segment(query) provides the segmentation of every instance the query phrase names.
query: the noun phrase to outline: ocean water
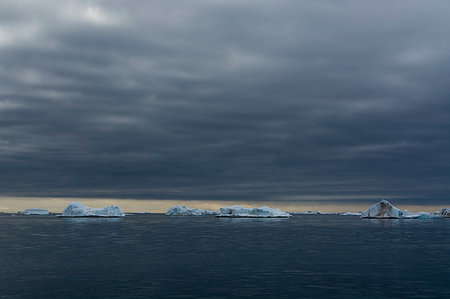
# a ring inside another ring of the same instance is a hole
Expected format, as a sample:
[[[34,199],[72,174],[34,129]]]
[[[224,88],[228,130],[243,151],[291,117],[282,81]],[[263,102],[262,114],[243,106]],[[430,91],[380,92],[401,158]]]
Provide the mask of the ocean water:
[[[404,298],[450,298],[450,219],[424,220],[363,220],[358,217],[331,215],[307,215],[295,216],[291,219],[235,219],[208,217],[168,217],[164,215],[153,214],[126,217],[122,219],[81,218],[73,219],[42,216],[0,216],[0,298],[231,298]]]

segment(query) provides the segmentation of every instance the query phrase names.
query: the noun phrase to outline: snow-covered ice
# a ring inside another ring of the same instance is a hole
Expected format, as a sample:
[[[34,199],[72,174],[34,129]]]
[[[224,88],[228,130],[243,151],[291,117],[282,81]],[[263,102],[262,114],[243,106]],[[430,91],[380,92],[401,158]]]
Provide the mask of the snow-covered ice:
[[[267,206],[256,208],[247,208],[235,205],[236,206],[224,207],[220,208],[220,213],[217,217],[236,217],[259,218],[288,218],[293,216],[286,212],[284,212],[279,209],[273,209]]]
[[[403,216],[403,212],[399,209],[390,204],[388,201],[383,199],[379,202],[373,205],[367,210],[362,213],[361,218],[400,218]]]
[[[84,205],[79,202],[71,202],[65,209],[62,214],[63,217],[124,217],[125,213],[117,206],[110,206],[103,208],[91,208]]]
[[[203,216],[207,214],[205,210],[199,209],[191,209],[185,206],[181,206],[175,205],[177,206],[172,207],[167,211],[166,215],[173,216]]]
[[[363,214],[360,212],[346,212],[341,214],[343,216],[360,216]]]
[[[23,214],[26,215],[49,215],[49,211],[45,209],[37,208],[31,208],[23,211]]]

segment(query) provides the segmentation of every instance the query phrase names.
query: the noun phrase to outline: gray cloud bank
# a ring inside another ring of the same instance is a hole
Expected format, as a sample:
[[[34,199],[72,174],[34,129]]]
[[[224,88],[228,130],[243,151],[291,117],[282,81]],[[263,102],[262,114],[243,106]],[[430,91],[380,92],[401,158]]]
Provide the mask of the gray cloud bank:
[[[143,198],[171,198],[273,200],[306,198],[312,196],[351,198],[381,197],[418,198],[427,202],[450,198],[450,25],[448,1],[158,1],[14,1],[0,1],[0,193],[6,195],[109,196]]]

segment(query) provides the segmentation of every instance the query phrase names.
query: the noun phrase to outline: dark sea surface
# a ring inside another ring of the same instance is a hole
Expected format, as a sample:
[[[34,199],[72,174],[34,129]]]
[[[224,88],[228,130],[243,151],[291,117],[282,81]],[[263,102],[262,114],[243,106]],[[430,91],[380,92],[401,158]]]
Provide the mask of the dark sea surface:
[[[248,297],[269,298],[427,298],[450,298],[450,219],[420,220],[365,220],[352,216],[324,215],[307,215],[295,216],[291,219],[236,219],[208,217],[170,217],[158,214],[150,214],[107,219],[95,218],[58,218],[50,216],[0,216],[0,298],[7,298],[200,298],[244,298]]]

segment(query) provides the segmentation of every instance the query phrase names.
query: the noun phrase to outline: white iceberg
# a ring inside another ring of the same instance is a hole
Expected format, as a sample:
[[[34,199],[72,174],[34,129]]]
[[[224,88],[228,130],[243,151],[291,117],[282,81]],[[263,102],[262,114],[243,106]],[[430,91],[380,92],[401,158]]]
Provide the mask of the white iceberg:
[[[341,214],[343,216],[360,216],[363,214],[360,212],[346,212]]]
[[[207,214],[205,210],[199,209],[189,209],[188,207],[184,206],[179,207],[181,206],[175,205],[177,206],[172,207],[167,211],[166,215],[173,216],[203,216]]]
[[[395,219],[402,218],[404,212],[397,208],[392,205],[386,200],[381,200],[381,201],[373,205],[367,210],[362,213],[361,218],[393,218]]]
[[[256,208],[247,208],[235,205],[236,206],[224,207],[220,208],[220,213],[217,217],[235,217],[258,218],[288,218],[293,216],[286,212],[284,212],[279,209],[273,209],[267,206]]]
[[[26,215],[49,215],[49,211],[45,209],[37,208],[31,208],[23,211],[23,214]]]
[[[62,214],[62,217],[124,217],[125,213],[117,206],[110,206],[103,208],[91,208],[84,205],[79,202],[71,202],[65,209]]]

